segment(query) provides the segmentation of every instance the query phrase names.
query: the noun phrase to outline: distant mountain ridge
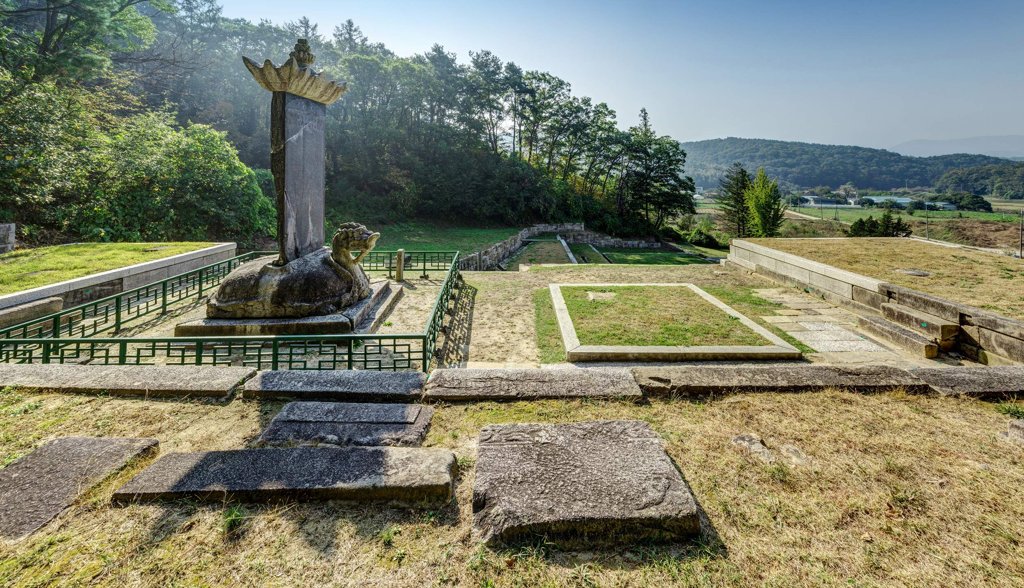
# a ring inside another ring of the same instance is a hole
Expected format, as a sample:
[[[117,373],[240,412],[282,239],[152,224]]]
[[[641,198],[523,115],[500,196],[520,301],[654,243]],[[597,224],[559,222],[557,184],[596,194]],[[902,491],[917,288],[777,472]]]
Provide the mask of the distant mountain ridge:
[[[901,143],[893,147],[892,151],[905,155],[923,157],[962,153],[985,155],[1006,158],[1024,158],[1024,135],[1006,135],[1002,136],[985,136],[945,140],[917,140]]]
[[[859,188],[892,189],[904,187],[931,186],[949,169],[1008,163],[1006,159],[982,155],[959,154],[928,157],[912,157],[886,150],[853,146],[832,145],[764,139],[730,138],[680,143],[687,153],[686,173],[692,176],[698,185],[709,189],[715,188],[728,167],[734,162],[740,162],[752,171],[763,165],[769,175],[776,177],[791,187],[838,186],[850,181]]]

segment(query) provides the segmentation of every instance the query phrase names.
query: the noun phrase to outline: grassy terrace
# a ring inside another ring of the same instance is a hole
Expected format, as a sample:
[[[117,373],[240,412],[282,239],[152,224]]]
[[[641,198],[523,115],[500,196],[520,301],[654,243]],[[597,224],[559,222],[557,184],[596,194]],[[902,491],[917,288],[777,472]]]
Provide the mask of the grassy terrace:
[[[947,211],[939,211],[931,210],[926,213],[922,210],[909,215],[905,212],[893,211],[894,214],[901,214],[904,220],[923,220],[927,217],[930,222],[942,222],[959,220],[966,218],[980,220],[1004,222],[1019,222],[1019,216],[1008,212]],[[835,209],[826,206],[820,209],[817,207],[801,206],[790,208],[795,212],[827,220],[834,220],[837,214],[840,221],[846,223],[851,223],[859,219],[865,219],[869,216],[879,219],[886,211],[878,208],[843,208]]]
[[[641,404],[600,401],[554,401],[438,405],[425,445],[452,448],[459,460],[455,502],[430,510],[332,502],[265,505],[202,504],[186,501],[149,505],[111,506],[110,493],[142,468],[143,463],[111,478],[38,534],[18,543],[0,545],[0,586],[234,586],[365,585],[407,587],[438,586],[926,586],[1014,586],[1024,574],[1024,503],[1018,494],[1024,455],[999,438],[1007,419],[993,404],[969,400],[895,394],[869,395],[828,392],[808,394],[744,394],[703,401],[659,399]],[[538,544],[522,548],[490,550],[473,540],[471,499],[477,434],[484,425],[511,422],[552,423],[621,418],[646,420],[661,435],[713,526],[713,533],[693,543],[568,553]],[[230,403],[24,393],[0,391],[0,464],[29,452],[41,439],[68,435],[159,437],[162,452],[228,449],[249,445],[283,403],[234,400]],[[794,443],[814,460],[807,466],[763,465],[731,446],[731,437],[749,430],[760,434],[771,448]]]
[[[691,254],[666,250],[653,250],[630,248],[598,248],[614,264],[634,264],[679,265],[704,264],[709,262],[695,254]]]
[[[756,243],[856,273],[912,288],[1024,320],[1024,260],[968,249],[950,247],[907,239],[859,238],[840,240],[775,239],[751,239]],[[900,272],[901,269],[916,269],[930,272],[929,276],[919,277]]]
[[[457,225],[431,224],[419,222],[405,222],[388,225],[371,226],[372,230],[382,233],[376,248],[380,250],[393,250],[402,249],[418,251],[460,251],[464,254],[479,251],[517,234],[522,229],[514,227],[470,227]]]
[[[563,247],[559,241],[550,240],[539,241],[531,242],[518,253],[507,260],[506,264],[509,269],[516,270],[520,264],[530,265],[541,264],[563,264],[570,263]]]
[[[768,343],[737,320],[708,302],[686,287],[645,287],[641,286],[591,287],[562,287],[561,291],[581,345],[693,346],[706,345],[763,345]]]
[[[576,243],[569,244],[571,250],[579,263],[600,264],[606,264],[610,262],[589,244]]]
[[[151,261],[212,246],[214,243],[196,242],[178,242],[174,243],[97,243],[75,244],[17,250],[0,256],[0,295],[26,290],[140,263]]]

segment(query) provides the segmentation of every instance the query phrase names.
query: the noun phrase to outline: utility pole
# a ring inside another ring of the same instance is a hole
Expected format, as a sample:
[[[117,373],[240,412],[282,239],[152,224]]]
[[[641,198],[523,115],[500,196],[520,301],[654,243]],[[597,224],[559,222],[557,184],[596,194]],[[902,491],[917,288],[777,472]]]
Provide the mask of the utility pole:
[[[1020,220],[1019,239],[1019,258],[1024,259],[1024,208],[1020,209],[1021,222]]]
[[[928,212],[929,208],[927,200],[925,202],[925,208],[926,230],[926,239],[929,239],[929,217]]]

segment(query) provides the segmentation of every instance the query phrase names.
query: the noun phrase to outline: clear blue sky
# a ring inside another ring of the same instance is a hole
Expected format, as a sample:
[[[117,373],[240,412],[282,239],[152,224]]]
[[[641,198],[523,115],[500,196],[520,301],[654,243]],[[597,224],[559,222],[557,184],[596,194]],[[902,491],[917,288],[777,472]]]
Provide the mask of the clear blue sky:
[[[1024,0],[704,0],[700,1],[522,0],[515,2],[396,0],[222,0],[225,16],[282,22],[308,16],[328,36],[335,25],[350,17],[372,41],[379,41],[400,55],[419,54],[438,42],[465,61],[470,50],[487,49],[525,69],[546,70],[570,82],[575,93],[609,103],[625,126],[632,125],[641,106],[647,106],[657,130],[685,141],[729,136],[754,137],[887,147],[912,139],[940,139],[1024,133]]]

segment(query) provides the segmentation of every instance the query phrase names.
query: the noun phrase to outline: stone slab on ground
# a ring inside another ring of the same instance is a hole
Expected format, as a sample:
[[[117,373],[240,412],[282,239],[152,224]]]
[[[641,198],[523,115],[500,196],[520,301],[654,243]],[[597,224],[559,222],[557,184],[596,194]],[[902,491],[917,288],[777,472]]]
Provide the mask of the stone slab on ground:
[[[689,395],[700,396],[710,394],[754,392],[803,392],[830,389],[841,389],[859,392],[881,392],[900,388],[909,393],[926,393],[930,391],[929,386],[907,371],[896,367],[880,365],[856,366],[796,364],[777,364],[772,366],[754,365],[686,366],[642,367],[632,369],[638,383],[645,393],[657,395]]]
[[[1024,445],[1024,419],[1015,419],[1010,421],[1008,427],[1008,431],[1004,434],[1008,440]]]
[[[389,501],[407,504],[437,503],[449,500],[453,491],[455,456],[450,450],[432,448],[357,447],[298,447],[251,449],[167,454],[115,492],[112,499],[116,502],[146,502],[184,498],[218,502],[230,499],[252,502],[265,502],[285,500],[318,500]]]
[[[547,369],[531,368],[485,369],[438,369],[433,371],[424,389],[424,399],[444,401],[504,401],[568,398],[642,398],[642,393],[630,371],[625,368],[561,368]]]
[[[48,441],[26,456],[0,470],[0,537],[7,539],[19,539],[32,533],[60,514],[80,496],[110,475],[118,471],[133,459],[157,450],[159,442],[155,439],[123,438],[67,437]]]
[[[926,383],[939,394],[955,396],[986,397],[1007,397],[1024,395],[1024,366],[992,366],[985,367],[914,368],[908,371],[913,375]]]
[[[77,393],[106,393],[114,395],[131,395],[155,397],[223,397],[228,395],[242,382],[256,373],[255,369],[244,367],[214,366],[95,365],[61,364],[0,364],[0,388],[9,386],[26,390]]]
[[[387,372],[364,370],[281,370],[281,371],[261,371],[244,385],[243,396],[247,398],[292,398],[314,400],[331,400],[363,402],[415,402],[419,400],[427,377],[421,372]]]
[[[474,525],[482,539],[490,543],[514,543],[539,537],[568,548],[631,544],[640,541],[680,539],[700,533],[697,504],[685,480],[665,451],[660,437],[643,421],[596,421],[560,425],[518,424],[485,426],[480,433],[473,496]]]
[[[291,445],[314,444],[373,446],[419,446],[424,439],[434,411],[433,407],[413,404],[382,404],[327,402],[292,402],[285,405],[273,419],[260,437],[259,442],[264,445]]]

